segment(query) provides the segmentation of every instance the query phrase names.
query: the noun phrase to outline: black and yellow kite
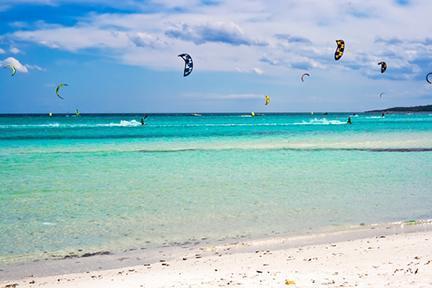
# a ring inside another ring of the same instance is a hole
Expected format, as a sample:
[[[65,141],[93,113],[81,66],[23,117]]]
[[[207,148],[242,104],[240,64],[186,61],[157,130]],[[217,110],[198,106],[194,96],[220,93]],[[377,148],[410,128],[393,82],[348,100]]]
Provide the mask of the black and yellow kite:
[[[55,92],[56,92],[57,97],[59,97],[59,98],[64,100],[64,99],[60,94],[59,92],[61,91],[59,90],[66,86],[68,86],[68,84],[64,83],[60,83],[56,88]]]
[[[386,62],[382,61],[377,64],[380,65],[381,65],[381,73],[384,73],[386,71],[387,67],[387,66]]]
[[[335,59],[336,61],[340,59],[343,55],[345,47],[345,43],[344,40],[336,40],[337,46],[337,48],[335,52]]]

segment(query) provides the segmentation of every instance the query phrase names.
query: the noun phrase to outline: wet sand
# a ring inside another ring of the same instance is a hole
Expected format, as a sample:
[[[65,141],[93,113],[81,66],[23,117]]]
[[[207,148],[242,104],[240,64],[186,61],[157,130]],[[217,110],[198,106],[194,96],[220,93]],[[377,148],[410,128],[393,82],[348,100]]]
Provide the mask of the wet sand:
[[[232,286],[255,287],[432,287],[432,224],[429,222],[415,225],[403,224],[382,225],[362,227],[345,231],[293,237],[282,237],[259,240],[243,241],[218,245],[205,245],[198,247],[171,247],[156,251],[131,251],[120,254],[103,253],[99,255],[35,263],[31,263],[2,267],[0,273],[0,287],[221,287]]]

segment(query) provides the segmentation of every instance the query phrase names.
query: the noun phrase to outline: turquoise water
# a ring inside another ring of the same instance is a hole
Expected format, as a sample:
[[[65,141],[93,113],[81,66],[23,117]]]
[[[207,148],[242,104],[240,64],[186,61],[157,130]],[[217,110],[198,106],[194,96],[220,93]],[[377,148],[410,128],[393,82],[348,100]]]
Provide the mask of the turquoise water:
[[[345,227],[352,224],[385,222],[410,219],[432,218],[432,115],[388,115],[384,118],[374,115],[361,114],[353,118],[353,125],[345,125],[348,114],[313,115],[305,114],[271,114],[253,117],[239,115],[205,115],[198,117],[187,115],[151,115],[143,128],[139,123],[140,115],[115,115],[70,117],[18,116],[0,118],[0,261],[6,263],[46,257],[46,253],[60,255],[73,251],[118,250],[140,247],[154,247],[205,238],[211,241],[240,237],[257,238],[275,234],[293,234],[331,227]]]

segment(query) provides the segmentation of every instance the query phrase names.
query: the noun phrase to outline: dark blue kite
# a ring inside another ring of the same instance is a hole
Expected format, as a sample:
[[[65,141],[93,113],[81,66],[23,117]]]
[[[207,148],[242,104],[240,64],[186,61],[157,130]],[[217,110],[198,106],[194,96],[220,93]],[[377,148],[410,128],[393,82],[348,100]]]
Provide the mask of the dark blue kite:
[[[190,55],[185,53],[183,54],[178,55],[178,57],[181,57],[185,62],[184,73],[184,77],[190,75],[193,69],[193,61]]]

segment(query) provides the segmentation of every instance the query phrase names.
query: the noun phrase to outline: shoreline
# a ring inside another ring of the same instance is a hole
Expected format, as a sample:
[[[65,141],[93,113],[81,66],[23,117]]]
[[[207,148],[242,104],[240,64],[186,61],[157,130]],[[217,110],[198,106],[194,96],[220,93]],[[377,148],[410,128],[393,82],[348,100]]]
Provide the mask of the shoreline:
[[[293,236],[276,236],[260,239],[241,239],[224,243],[202,243],[201,245],[166,247],[148,250],[135,250],[114,254],[98,251],[94,255],[90,254],[58,260],[52,260],[13,264],[13,265],[0,266],[0,287],[13,283],[19,283],[20,287],[34,281],[39,284],[42,279],[58,278],[60,274],[65,278],[84,279],[90,274],[107,275],[113,271],[122,270],[136,270],[140,267],[151,270],[151,267],[160,266],[167,268],[171,262],[179,263],[186,268],[193,261],[203,261],[214,258],[223,260],[227,257],[241,258],[247,255],[253,255],[265,251],[269,253],[289,251],[306,247],[326,246],[332,243],[350,243],[367,239],[383,239],[402,237],[410,237],[415,234],[432,236],[432,220],[421,220],[414,222],[407,221],[379,224],[351,226],[351,228],[339,231],[323,232]],[[431,249],[424,251],[432,254]]]

